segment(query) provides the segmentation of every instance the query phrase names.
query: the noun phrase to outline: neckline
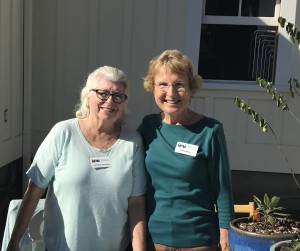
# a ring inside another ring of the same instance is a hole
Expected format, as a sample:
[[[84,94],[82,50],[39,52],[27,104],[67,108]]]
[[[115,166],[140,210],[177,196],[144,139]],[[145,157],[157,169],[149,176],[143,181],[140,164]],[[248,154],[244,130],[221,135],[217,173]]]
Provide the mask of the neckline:
[[[208,118],[204,115],[202,115],[202,116],[199,120],[194,123],[190,124],[178,124],[180,125],[171,124],[164,122],[162,118],[161,113],[159,113],[158,116],[160,121],[163,125],[172,127],[183,128],[183,127],[186,128],[197,126],[200,124],[202,124],[203,121],[207,119]]]
[[[78,118],[77,117],[75,122],[79,135],[80,133],[80,136],[88,147],[97,151],[106,152],[108,152],[112,150],[118,143],[123,133],[123,128],[121,125],[119,137],[116,140],[110,147],[105,149],[101,148],[98,148],[90,144],[86,138],[85,137],[80,127]]]

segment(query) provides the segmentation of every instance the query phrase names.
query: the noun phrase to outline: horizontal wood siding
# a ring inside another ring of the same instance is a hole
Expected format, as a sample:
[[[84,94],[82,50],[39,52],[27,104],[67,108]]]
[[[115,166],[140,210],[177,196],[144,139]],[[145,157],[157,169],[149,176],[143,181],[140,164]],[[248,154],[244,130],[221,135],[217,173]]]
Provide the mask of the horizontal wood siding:
[[[123,69],[131,81],[129,104],[129,114],[127,125],[132,128],[136,128],[145,114],[158,111],[151,94],[145,92],[143,88],[143,77],[145,77],[149,60],[166,49],[178,49],[190,56],[197,65],[198,50],[191,49],[199,40],[200,31],[193,32],[194,27],[187,25],[201,20],[193,6],[199,6],[199,16],[202,12],[201,4],[197,1],[168,0],[164,1],[158,0],[104,0],[100,1],[90,0],[79,0],[75,2],[70,0],[60,1],[34,1],[33,18],[34,27],[33,32],[33,80],[32,84],[33,120],[32,155],[55,122],[73,117],[73,109],[79,98],[79,92],[86,79],[88,73],[100,66],[111,65]],[[249,90],[244,86],[232,88],[212,88],[207,84],[192,100],[191,107],[198,112],[220,120],[224,125],[232,169],[237,170],[276,172],[289,173],[289,169],[285,164],[279,151],[270,134],[264,134],[257,125],[253,124],[251,118],[247,116],[233,104],[233,97],[238,96],[246,101],[269,120],[278,134],[278,138],[296,171],[300,174],[300,147],[300,135],[297,131],[298,125],[285,113],[278,110],[267,94],[256,89]],[[299,49],[294,56],[294,72],[299,75]],[[299,99],[290,100],[299,117]]]

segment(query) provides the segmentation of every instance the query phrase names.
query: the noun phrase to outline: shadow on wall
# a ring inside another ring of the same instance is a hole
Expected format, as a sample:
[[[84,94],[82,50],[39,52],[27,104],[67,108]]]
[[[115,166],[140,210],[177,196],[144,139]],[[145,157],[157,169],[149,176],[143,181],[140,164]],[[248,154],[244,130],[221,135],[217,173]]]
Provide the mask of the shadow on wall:
[[[10,201],[14,199],[22,199],[22,158],[20,158],[7,165],[0,168],[0,247],[2,246],[2,242],[6,221],[7,212]]]
[[[232,180],[233,192],[234,200],[235,204],[246,204],[250,201],[253,201],[253,194],[262,199],[265,193],[266,193],[271,197],[276,195],[281,198],[280,202],[280,206],[285,207],[289,212],[296,220],[300,220],[300,191],[296,185],[294,180],[291,174],[277,173],[258,172],[244,171],[240,171],[232,170]],[[300,174],[296,175],[297,180],[300,180]]]

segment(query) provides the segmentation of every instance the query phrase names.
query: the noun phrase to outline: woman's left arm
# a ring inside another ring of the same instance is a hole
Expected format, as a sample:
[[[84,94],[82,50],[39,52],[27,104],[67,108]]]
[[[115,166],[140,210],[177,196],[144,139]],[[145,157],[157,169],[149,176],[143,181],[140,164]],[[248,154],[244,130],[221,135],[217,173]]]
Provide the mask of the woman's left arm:
[[[230,249],[229,242],[228,233],[228,229],[220,228],[220,249],[218,250],[223,251],[229,251]]]
[[[145,199],[143,195],[141,196],[133,196],[129,197],[128,202],[128,207],[129,221],[131,233],[133,251],[146,251],[146,230],[145,203]]]
[[[230,250],[229,244],[228,231],[230,225],[230,221],[234,219],[234,206],[232,189],[231,178],[231,173],[226,141],[223,126],[219,124],[216,129],[212,139],[213,145],[214,146],[212,151],[213,153],[211,167],[212,172],[211,172],[210,176],[212,184],[211,185],[213,192],[215,201],[217,205],[219,223],[220,231],[220,238],[219,242],[221,251]]]

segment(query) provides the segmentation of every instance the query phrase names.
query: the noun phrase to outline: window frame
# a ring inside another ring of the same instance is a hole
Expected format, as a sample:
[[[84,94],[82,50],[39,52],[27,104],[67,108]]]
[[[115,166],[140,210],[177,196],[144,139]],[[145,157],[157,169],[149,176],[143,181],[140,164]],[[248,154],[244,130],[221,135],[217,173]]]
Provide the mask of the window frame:
[[[278,16],[285,17],[290,23],[295,23],[296,19],[297,0],[281,0],[281,3],[277,3],[275,9],[275,17],[252,17],[238,16],[234,17],[230,16],[205,16],[205,0],[189,0],[187,3],[187,8],[186,45],[186,53],[194,64],[195,69],[198,69],[199,51],[200,47],[201,29],[201,24],[236,24],[237,18],[239,21],[238,25],[255,25],[278,26],[278,30],[277,53],[275,73],[275,84],[277,88],[284,91],[288,89],[288,81],[292,73],[292,63],[293,59],[292,54],[293,45],[289,42],[289,37],[284,28],[281,28],[278,24],[277,20]],[[203,87],[206,89],[225,89],[248,90],[261,90],[258,86],[253,84],[254,81],[239,81],[217,80],[208,80],[204,79],[204,83]]]

